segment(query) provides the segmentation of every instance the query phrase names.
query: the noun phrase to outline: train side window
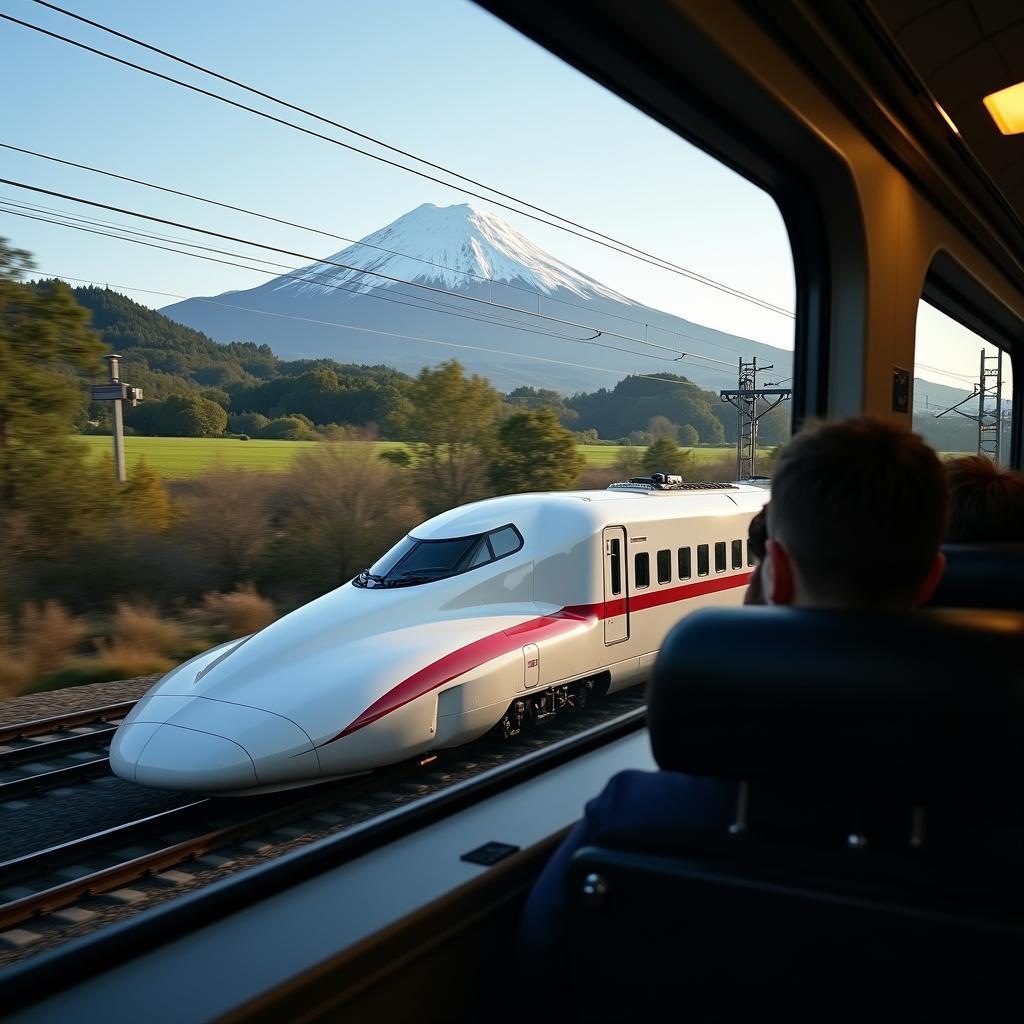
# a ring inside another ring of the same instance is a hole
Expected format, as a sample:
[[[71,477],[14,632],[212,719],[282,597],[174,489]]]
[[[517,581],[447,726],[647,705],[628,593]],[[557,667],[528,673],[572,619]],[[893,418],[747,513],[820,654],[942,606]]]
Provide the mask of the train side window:
[[[635,555],[635,561],[634,584],[637,589],[647,588],[650,584],[650,578],[649,555],[647,552],[642,552]]]
[[[657,575],[659,584],[668,583],[672,581],[671,556],[671,549],[663,549],[658,551],[657,556]]]
[[[1009,465],[1014,405],[1011,401],[1013,389],[1013,368],[1010,352],[1000,347],[993,338],[981,335],[923,299],[918,304],[915,340],[915,360],[912,393],[912,429],[922,435],[936,450],[955,456],[982,454],[1002,465]]]
[[[726,553],[726,542],[716,542],[715,547],[715,569],[716,573],[725,571],[727,566]]]
[[[510,525],[490,533],[489,540],[494,552],[494,558],[497,559],[514,552],[522,546],[522,538],[516,529]]]
[[[621,543],[619,539],[613,539],[609,541],[611,588],[613,596],[619,595],[622,589],[621,568]]]
[[[705,576],[709,575],[709,544],[703,544],[697,546],[697,558],[698,576]]]
[[[680,580],[686,580],[691,578],[692,570],[691,548],[688,546],[678,548],[678,572]]]
[[[734,570],[742,567],[743,563],[743,541],[740,539],[733,539],[731,546],[731,566]]]
[[[757,563],[754,557],[753,552],[748,541],[747,548],[747,566],[752,567]]]

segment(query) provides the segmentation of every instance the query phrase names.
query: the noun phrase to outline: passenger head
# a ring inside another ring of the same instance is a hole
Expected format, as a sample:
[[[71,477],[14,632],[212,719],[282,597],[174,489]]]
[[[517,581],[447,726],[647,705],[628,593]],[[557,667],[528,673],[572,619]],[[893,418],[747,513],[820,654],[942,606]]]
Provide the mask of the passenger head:
[[[764,558],[767,535],[767,515],[765,506],[757,512],[748,525],[748,555],[755,563],[744,597],[743,603],[747,605],[761,605],[765,603],[761,580],[761,564]]]
[[[947,540],[954,543],[1024,543],[1024,475],[1000,468],[987,458],[980,456],[971,456],[952,460],[946,464],[950,490],[950,513]]]
[[[945,561],[939,551],[946,524],[947,488],[945,473],[937,455],[918,436],[880,421],[864,418],[806,426],[783,450],[773,476],[771,501],[768,510],[768,541],[760,580],[769,603],[838,608],[909,608],[928,599],[940,576]]]

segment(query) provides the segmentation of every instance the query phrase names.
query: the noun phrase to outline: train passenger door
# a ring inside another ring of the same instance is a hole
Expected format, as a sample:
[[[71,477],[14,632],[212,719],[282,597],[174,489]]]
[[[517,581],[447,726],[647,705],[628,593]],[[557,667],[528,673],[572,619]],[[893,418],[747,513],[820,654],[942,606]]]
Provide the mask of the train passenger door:
[[[629,636],[629,620],[626,539],[626,530],[622,527],[608,527],[603,530],[604,552],[604,628],[606,645],[626,641]]]

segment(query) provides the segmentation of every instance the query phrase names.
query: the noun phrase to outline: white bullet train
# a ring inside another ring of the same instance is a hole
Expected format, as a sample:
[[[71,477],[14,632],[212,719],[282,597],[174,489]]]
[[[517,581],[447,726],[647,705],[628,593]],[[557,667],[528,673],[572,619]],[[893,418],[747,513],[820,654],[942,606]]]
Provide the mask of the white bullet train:
[[[746,549],[748,522],[768,499],[767,489],[751,484],[691,484],[658,474],[598,491],[537,493],[499,497],[456,508],[425,522],[359,576],[254,634],[208,651],[166,674],[133,709],[115,734],[110,750],[110,766],[119,777],[151,787],[235,794],[273,791],[349,775],[471,741],[498,725],[509,736],[540,718],[585,702],[591,691],[612,692],[645,681],[665,634],[687,611],[711,604],[739,604],[753,564]]]

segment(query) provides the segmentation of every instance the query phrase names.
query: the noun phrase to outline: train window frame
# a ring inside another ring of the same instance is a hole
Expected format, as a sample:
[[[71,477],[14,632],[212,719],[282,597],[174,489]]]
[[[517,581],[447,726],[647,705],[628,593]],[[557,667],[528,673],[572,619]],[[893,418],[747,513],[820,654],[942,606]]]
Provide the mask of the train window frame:
[[[724,541],[715,542],[715,574],[726,572],[727,570],[728,561],[727,556],[727,543]]]
[[[692,550],[691,546],[683,546],[678,548],[677,561],[678,573],[680,581],[688,580],[692,578]]]
[[[356,586],[370,590],[403,588],[426,585],[459,576],[510,557],[524,548],[525,541],[522,534],[513,523],[507,523],[483,533],[443,538],[420,538],[411,533],[402,538],[370,567],[357,575],[351,582]],[[400,582],[401,577],[395,575],[414,553],[426,545],[463,543],[471,546],[459,558],[457,564],[467,563],[454,571],[428,579],[416,577],[407,582]],[[496,555],[490,541],[490,537],[512,529],[518,542],[516,547],[501,555]],[[402,549],[393,562],[382,572],[375,571],[399,549]],[[475,561],[482,550],[486,550],[490,556],[480,561]]]
[[[710,575],[710,545],[705,543],[697,545],[697,573],[698,577],[705,577]]]
[[[734,571],[743,567],[743,539],[733,539],[731,543],[731,567]]]
[[[650,585],[650,557],[648,552],[644,551],[635,553],[634,558],[634,587],[639,590],[648,588]]]
[[[656,562],[657,580],[659,584],[672,583],[672,554],[671,549],[658,549],[656,557]]]

